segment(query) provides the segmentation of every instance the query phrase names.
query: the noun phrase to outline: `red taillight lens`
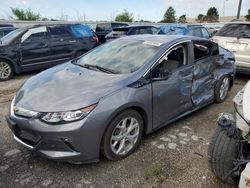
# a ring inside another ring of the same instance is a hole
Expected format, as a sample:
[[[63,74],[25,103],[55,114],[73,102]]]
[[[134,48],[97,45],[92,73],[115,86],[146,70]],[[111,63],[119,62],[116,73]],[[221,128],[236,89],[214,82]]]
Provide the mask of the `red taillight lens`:
[[[99,44],[99,40],[97,36],[93,36],[93,40],[95,40],[97,44]]]

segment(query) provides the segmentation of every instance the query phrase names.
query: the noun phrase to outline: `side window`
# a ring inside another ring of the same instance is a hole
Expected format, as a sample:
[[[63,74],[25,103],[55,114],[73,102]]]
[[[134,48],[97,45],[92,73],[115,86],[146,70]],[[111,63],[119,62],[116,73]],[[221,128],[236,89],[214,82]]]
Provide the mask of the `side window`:
[[[167,73],[173,72],[177,69],[187,64],[187,44],[183,44],[175,47],[166,55],[160,60],[160,64],[153,70],[152,75],[153,78],[160,78],[166,76]]]
[[[5,31],[0,31],[0,38],[1,38],[5,35],[4,32]]]
[[[213,47],[213,43],[206,41],[195,41],[193,42],[194,52],[194,60],[197,61],[211,56],[212,51]]]
[[[152,27],[151,27],[151,30],[152,34],[159,34],[159,30],[160,31],[158,28]]]
[[[202,37],[201,29],[199,28],[193,28],[191,29],[190,30],[190,34],[191,36]]]
[[[41,42],[46,39],[47,33],[47,31],[46,27],[39,27],[30,29],[25,33],[24,33],[21,39],[21,43],[25,43],[34,42],[40,41]]]
[[[71,36],[65,27],[49,27],[50,36],[53,38],[60,38],[67,37],[71,37]]]
[[[72,27],[71,25],[71,30],[75,37],[79,38],[86,37],[93,37],[94,35],[93,31],[87,26],[81,25],[73,25]]]
[[[203,37],[204,38],[208,39],[210,36],[208,32],[205,28],[201,28],[202,33]]]

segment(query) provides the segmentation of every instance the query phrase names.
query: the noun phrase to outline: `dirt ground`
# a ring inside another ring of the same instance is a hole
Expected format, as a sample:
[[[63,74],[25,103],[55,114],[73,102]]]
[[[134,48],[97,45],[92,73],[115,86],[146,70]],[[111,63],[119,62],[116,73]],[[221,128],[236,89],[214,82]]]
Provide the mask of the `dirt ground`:
[[[209,171],[207,160],[207,151],[209,140],[216,125],[216,120],[220,112],[233,111],[232,99],[235,95],[245,84],[250,77],[242,75],[237,75],[235,84],[226,101],[221,104],[213,104],[178,121],[150,135],[144,137],[141,145],[137,151],[126,159],[116,162],[111,162],[102,158],[99,163],[84,165],[74,165],[66,163],[61,163],[48,160],[33,155],[26,151],[13,140],[12,134],[8,127],[4,116],[7,115],[10,102],[16,91],[26,79],[37,73],[31,73],[18,76],[9,81],[0,83],[0,183],[0,187],[6,188],[11,187],[23,187],[27,188],[32,187],[77,187],[143,187],[148,188],[153,187],[190,188],[207,187],[218,188],[231,186],[222,183]]]

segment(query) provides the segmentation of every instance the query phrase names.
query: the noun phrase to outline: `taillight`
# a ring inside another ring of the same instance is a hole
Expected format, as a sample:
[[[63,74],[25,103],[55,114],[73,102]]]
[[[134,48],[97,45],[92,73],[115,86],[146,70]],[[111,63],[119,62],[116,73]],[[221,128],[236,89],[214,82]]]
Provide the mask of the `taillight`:
[[[99,44],[99,40],[97,36],[93,36],[93,40],[96,41],[97,44]]]

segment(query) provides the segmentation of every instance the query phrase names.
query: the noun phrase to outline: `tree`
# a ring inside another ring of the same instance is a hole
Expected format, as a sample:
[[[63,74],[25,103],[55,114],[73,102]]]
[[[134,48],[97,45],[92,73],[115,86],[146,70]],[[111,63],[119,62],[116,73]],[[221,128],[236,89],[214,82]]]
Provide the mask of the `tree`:
[[[246,16],[245,15],[246,21],[250,21],[250,9],[248,9],[248,14]]]
[[[219,15],[218,11],[216,7],[210,7],[207,12],[206,19],[207,22],[218,22],[219,20]]]
[[[199,14],[197,17],[196,21],[199,23],[201,23],[205,21],[206,20],[206,16],[202,14]]]
[[[126,9],[125,9],[123,13],[117,15],[115,19],[115,21],[122,22],[133,22],[133,18],[134,20],[133,15],[133,14],[128,12]]]
[[[181,15],[178,20],[179,23],[187,23],[186,16],[187,15]]]
[[[14,19],[23,20],[31,20],[35,21],[36,20],[40,20],[40,18],[41,18],[39,13],[34,13],[30,8],[25,10],[24,9],[16,8],[11,7],[11,11],[14,16]],[[12,16],[11,18],[13,18]]]
[[[175,11],[173,7],[171,6],[170,6],[165,13],[162,21],[160,22],[167,23],[175,23],[176,21],[175,15]]]

